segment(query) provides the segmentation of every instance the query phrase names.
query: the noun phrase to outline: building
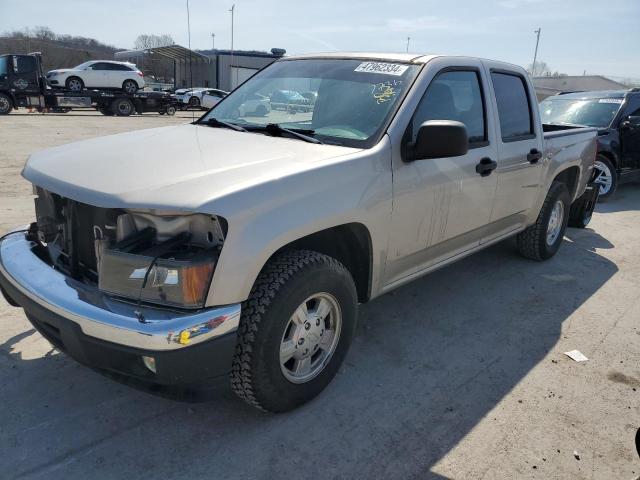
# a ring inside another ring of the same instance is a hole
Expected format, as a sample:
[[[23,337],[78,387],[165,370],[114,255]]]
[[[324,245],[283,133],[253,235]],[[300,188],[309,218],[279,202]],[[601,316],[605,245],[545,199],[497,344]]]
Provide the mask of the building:
[[[117,52],[113,55],[116,60],[134,63],[147,75],[153,75],[161,82],[173,84],[174,88],[195,87],[208,87],[231,91],[258,71],[281,57],[287,52],[283,49],[273,48],[271,52],[215,50],[197,52],[178,45],[162,47],[157,47],[145,50],[133,50]]]
[[[568,76],[554,76],[534,77],[533,82],[538,101],[540,101],[549,96],[561,93],[588,91],[613,90],[628,90],[627,86],[600,75]]]

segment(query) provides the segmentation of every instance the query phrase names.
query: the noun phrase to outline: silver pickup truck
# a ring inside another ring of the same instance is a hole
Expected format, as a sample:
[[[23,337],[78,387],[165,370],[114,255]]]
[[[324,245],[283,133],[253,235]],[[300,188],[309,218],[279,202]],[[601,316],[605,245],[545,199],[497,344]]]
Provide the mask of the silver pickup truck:
[[[559,250],[569,218],[580,226],[586,224],[591,208],[574,208],[587,188],[596,155],[596,129],[541,125],[532,85],[523,68],[499,62],[466,57],[389,54],[330,54],[285,58],[257,73],[194,123],[133,132],[88,140],[32,154],[22,174],[34,186],[36,223],[7,235],[0,241],[0,285],[9,304],[22,307],[35,328],[59,350],[99,371],[140,384],[203,388],[218,377],[230,375],[232,389],[247,402],[266,411],[287,411],[313,398],[332,380],[345,356],[355,331],[357,306],[476,251],[515,235],[521,254],[534,260],[548,260]],[[306,103],[261,111],[245,106],[259,98],[266,102],[274,91],[298,91]]]

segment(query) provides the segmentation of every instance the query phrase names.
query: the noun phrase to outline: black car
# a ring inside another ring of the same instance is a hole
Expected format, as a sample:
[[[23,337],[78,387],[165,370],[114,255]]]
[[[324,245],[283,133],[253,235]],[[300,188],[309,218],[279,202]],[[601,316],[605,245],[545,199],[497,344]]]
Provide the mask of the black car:
[[[640,88],[635,88],[630,90],[585,92],[555,95],[546,99],[539,104],[543,124],[573,124],[590,126],[599,128],[596,168],[599,174],[595,182],[600,184],[600,199],[605,199],[613,195],[620,181],[640,178]]]

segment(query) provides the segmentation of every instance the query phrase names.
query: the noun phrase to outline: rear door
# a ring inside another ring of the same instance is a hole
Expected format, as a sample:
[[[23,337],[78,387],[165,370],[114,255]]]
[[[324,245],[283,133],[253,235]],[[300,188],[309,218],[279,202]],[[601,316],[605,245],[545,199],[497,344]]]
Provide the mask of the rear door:
[[[385,275],[387,284],[392,284],[477,246],[484,235],[490,219],[496,186],[496,175],[492,173],[482,177],[476,170],[479,163],[495,161],[497,153],[489,106],[486,101],[488,97],[488,84],[480,60],[458,58],[453,66],[450,59],[440,58],[429,61],[429,69],[422,87],[422,96],[405,131],[403,142],[414,142],[419,125],[429,120],[455,120],[465,123],[470,142],[468,154],[456,157],[427,159],[408,162],[395,149],[393,155],[393,179],[394,201],[388,254]]]
[[[491,217],[491,230],[483,242],[489,241],[519,228],[524,225],[528,214],[535,202],[541,187],[543,158],[542,145],[542,131],[537,109],[534,105],[535,97],[531,94],[532,88],[523,72],[506,69],[500,64],[486,61],[485,65],[487,74],[490,78],[497,136],[498,163],[496,196]]]

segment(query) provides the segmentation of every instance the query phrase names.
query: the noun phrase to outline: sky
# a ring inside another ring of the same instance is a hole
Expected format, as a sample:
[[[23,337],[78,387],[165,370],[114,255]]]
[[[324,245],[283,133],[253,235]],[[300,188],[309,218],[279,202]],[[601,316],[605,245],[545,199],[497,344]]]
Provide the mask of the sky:
[[[235,2],[234,48],[239,49],[269,50],[273,47],[285,48],[289,54],[331,51],[406,51],[409,36],[409,52],[478,56],[515,63],[527,67],[533,60],[536,37],[534,30],[541,27],[538,60],[546,62],[551,70],[573,75],[594,74],[640,79],[640,0],[394,0],[323,0],[310,2],[301,0],[189,0],[191,23],[191,46],[195,49],[210,49],[214,32],[216,48],[229,49],[231,42],[231,5]],[[39,25],[47,26],[55,32],[90,37],[120,48],[131,48],[138,34],[170,34],[178,44],[188,46],[186,0],[57,0],[0,0],[0,32]]]

